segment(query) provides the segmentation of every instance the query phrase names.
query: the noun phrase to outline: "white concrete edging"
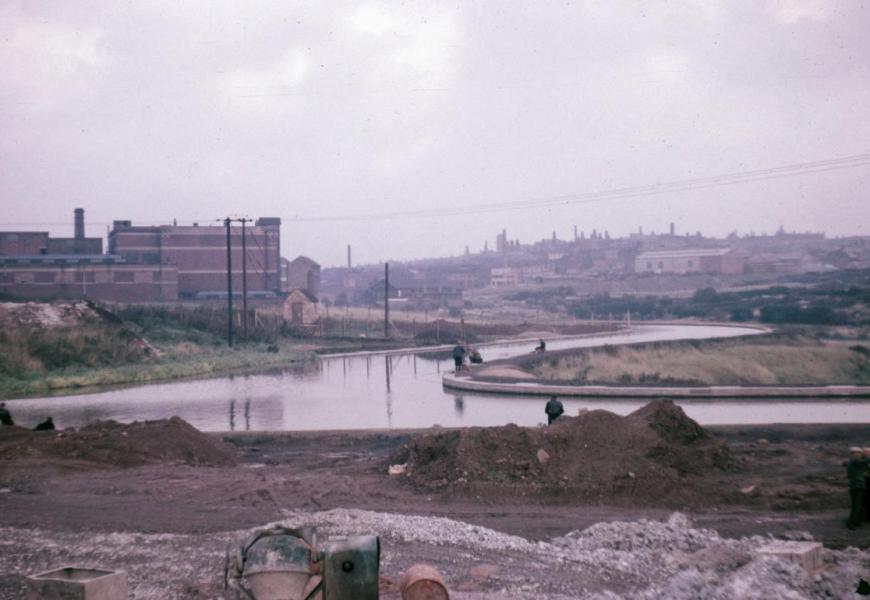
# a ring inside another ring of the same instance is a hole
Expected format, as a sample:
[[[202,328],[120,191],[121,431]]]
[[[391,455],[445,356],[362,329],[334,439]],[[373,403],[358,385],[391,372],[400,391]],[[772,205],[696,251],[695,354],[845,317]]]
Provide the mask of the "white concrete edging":
[[[691,398],[799,398],[826,397],[850,397],[855,398],[870,397],[870,386],[841,385],[811,386],[659,386],[652,387],[630,386],[574,385],[543,384],[532,382],[503,383],[475,380],[449,373],[442,376],[442,384],[446,389],[475,392],[510,395],[567,396],[581,397],[660,398],[664,397]]]

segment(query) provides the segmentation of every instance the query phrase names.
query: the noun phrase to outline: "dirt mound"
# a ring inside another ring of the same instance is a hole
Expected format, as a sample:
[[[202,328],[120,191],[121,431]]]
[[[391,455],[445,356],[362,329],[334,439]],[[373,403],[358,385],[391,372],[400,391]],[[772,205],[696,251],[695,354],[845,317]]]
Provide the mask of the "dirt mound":
[[[627,502],[633,504],[694,504],[715,491],[704,488],[713,485],[707,477],[711,471],[734,469],[736,461],[729,448],[707,432],[670,401],[655,401],[625,417],[603,410],[592,411],[576,417],[563,417],[548,428],[524,428],[512,424],[501,427],[464,429],[425,435],[407,444],[393,458],[392,463],[407,463],[406,477],[414,486],[472,493],[479,496],[513,494],[588,501]]]
[[[23,458],[47,458],[80,461],[123,468],[156,463],[182,463],[197,466],[233,466],[238,463],[232,448],[201,432],[179,417],[173,417],[167,420],[136,422],[125,424],[110,420],[95,422],[76,431],[71,429],[62,431],[36,432],[17,427],[0,428],[0,459]]]

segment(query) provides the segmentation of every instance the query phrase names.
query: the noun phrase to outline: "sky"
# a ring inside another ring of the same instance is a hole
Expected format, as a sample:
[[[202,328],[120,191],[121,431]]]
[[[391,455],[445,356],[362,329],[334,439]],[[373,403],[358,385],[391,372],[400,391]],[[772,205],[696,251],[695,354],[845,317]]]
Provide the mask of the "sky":
[[[628,197],[606,196],[590,201],[588,194],[870,154],[870,4],[857,0],[717,0],[533,2],[387,2],[176,0],[130,1],[0,0],[0,230],[43,230],[70,237],[74,207],[86,209],[87,235],[102,236],[113,219],[130,219],[137,223],[214,223],[227,216],[281,216],[283,256],[304,254],[327,266],[344,264],[347,243],[353,246],[354,263],[454,255],[478,250],[504,228],[523,243],[595,229],[619,236],[638,230],[665,231],[673,221],[678,233],[772,232],[777,229],[824,231],[832,236],[870,234],[870,160],[839,168],[735,184]],[[522,203],[563,198],[528,208],[467,210],[480,205]],[[412,213],[443,209],[437,216]]]

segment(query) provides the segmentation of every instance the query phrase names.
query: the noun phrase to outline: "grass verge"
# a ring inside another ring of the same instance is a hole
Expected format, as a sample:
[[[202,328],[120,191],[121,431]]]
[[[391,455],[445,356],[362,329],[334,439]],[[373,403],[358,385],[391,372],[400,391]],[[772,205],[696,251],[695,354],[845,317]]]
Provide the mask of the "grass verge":
[[[205,351],[187,355],[169,354],[143,362],[132,364],[96,367],[74,367],[46,372],[23,372],[16,376],[0,375],[0,398],[22,397],[61,392],[70,393],[87,389],[121,385],[135,385],[189,378],[202,378],[226,374],[260,371],[287,366],[312,358],[315,354],[310,350],[291,346],[283,347],[257,345],[248,347]]]
[[[538,379],[581,384],[636,385],[646,386],[665,385],[826,385],[837,384],[870,385],[870,349],[865,343],[846,340],[821,339],[802,333],[786,334],[715,340],[667,342],[629,346],[607,346],[549,358],[545,357],[522,366]]]

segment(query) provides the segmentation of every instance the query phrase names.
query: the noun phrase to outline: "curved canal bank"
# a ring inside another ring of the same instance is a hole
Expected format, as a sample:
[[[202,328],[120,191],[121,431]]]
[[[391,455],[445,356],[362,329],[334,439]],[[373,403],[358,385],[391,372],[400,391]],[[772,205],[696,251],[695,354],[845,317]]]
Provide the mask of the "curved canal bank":
[[[538,396],[553,396],[624,398],[690,398],[694,399],[785,398],[855,398],[870,397],[870,386],[829,385],[825,386],[708,386],[704,387],[666,386],[614,386],[592,385],[562,385],[528,381],[501,382],[476,379],[473,375],[445,373],[442,377],[442,385],[449,390],[503,395]]]

